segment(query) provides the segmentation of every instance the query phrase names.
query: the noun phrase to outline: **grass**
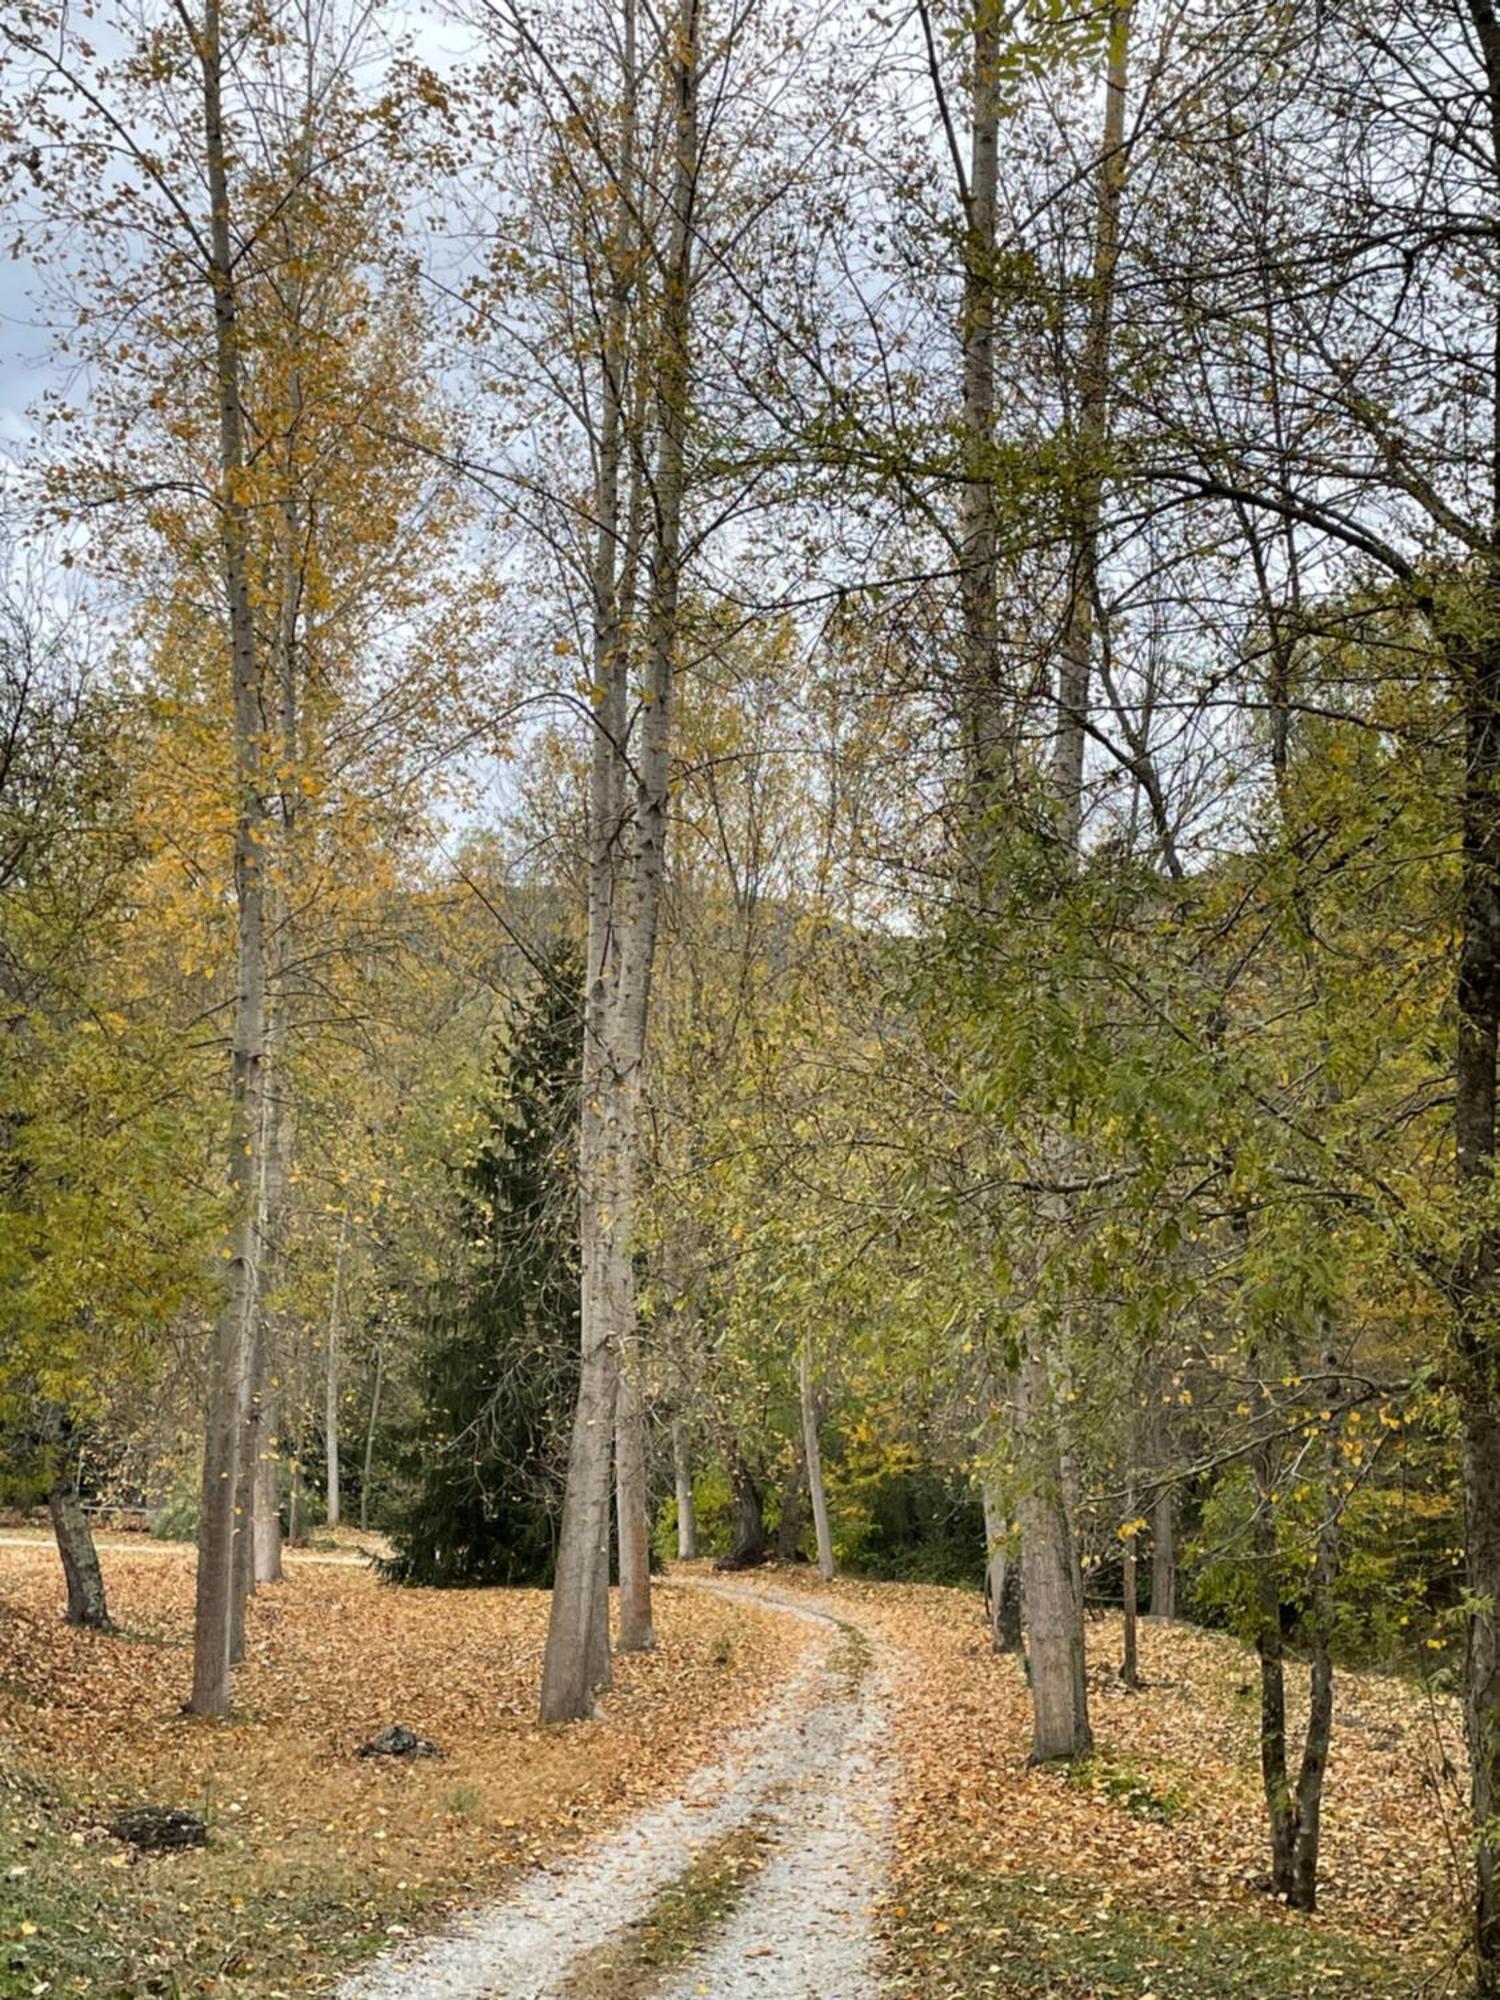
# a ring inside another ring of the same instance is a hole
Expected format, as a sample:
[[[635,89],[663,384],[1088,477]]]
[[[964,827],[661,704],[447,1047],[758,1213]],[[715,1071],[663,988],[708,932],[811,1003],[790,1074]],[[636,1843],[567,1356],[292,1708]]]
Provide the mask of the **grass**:
[[[1105,1883],[1035,1875],[996,1876],[932,1867],[908,1882],[909,1901],[890,1913],[888,1942],[901,1971],[895,1989],[903,2000],[1129,2000],[1354,2000],[1407,2000],[1448,1990],[1441,1967],[1396,1947],[1372,1948],[1334,1932],[1278,1915],[1269,1905],[1196,1910],[1116,1893]]]
[[[763,1864],[770,1837],[764,1825],[753,1820],[701,1848],[688,1865],[660,1891],[648,1911],[619,1938],[597,1949],[573,1972],[568,1983],[569,2000],[642,2000],[716,1935],[741,1902]]]
[[[1142,1765],[1138,1760],[1108,1751],[1097,1751],[1089,1757],[1076,1759],[1062,1768],[1067,1782],[1121,1806],[1133,1816],[1167,1824],[1193,1811],[1190,1788],[1185,1775],[1176,1772],[1169,1777]]]

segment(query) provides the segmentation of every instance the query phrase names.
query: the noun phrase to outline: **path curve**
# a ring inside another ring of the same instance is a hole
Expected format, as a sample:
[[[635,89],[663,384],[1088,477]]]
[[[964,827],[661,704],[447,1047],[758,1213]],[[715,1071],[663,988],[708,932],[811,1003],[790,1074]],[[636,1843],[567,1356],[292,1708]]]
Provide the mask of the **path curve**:
[[[631,1930],[694,1860],[730,1835],[754,1828],[767,1856],[727,1918],[683,1966],[632,1990],[658,2000],[876,2000],[880,1980],[872,1914],[886,1864],[894,1774],[887,1734],[889,1671],[867,1636],[820,1599],[778,1597],[751,1584],[682,1578],[684,1586],[795,1617],[807,1626],[811,1640],[774,1703],[730,1739],[720,1760],[696,1772],[680,1792],[566,1861],[529,1872],[503,1901],[468,1914],[441,1936],[404,1945],[338,1986],[336,2000],[558,2000],[593,1991],[589,1965]]]

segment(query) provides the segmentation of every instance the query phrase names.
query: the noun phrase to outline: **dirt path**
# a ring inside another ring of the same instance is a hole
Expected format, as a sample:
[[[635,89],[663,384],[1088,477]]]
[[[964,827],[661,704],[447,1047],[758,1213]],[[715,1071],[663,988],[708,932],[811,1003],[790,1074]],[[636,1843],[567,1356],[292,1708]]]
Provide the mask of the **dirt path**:
[[[783,1600],[754,1586],[702,1580],[687,1586],[774,1609],[805,1624],[809,1641],[790,1680],[760,1719],[734,1735],[719,1762],[698,1772],[678,1796],[557,1867],[533,1871],[504,1902],[476,1911],[439,1938],[404,1946],[337,1988],[340,2000],[685,2000],[873,2000],[878,1992],[877,1952],[871,1916],[884,1865],[893,1770],[885,1739],[886,1671],[867,1638],[814,1599]]]

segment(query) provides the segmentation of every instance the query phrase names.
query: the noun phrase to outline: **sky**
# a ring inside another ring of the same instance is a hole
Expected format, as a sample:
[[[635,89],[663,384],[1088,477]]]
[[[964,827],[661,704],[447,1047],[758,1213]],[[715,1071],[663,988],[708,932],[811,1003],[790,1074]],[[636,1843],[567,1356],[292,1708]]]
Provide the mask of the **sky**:
[[[47,388],[59,386],[67,377],[35,265],[26,250],[26,209],[30,177],[21,161],[0,155],[0,479],[7,461],[14,465],[36,433],[28,412]],[[466,61],[474,43],[474,31],[441,6],[419,4],[419,0],[375,0],[373,12],[381,27],[394,36],[409,36],[422,60],[441,74],[450,73]],[[95,46],[107,46],[108,30],[97,18],[89,23],[89,35]],[[149,13],[155,0],[143,0],[142,11]]]

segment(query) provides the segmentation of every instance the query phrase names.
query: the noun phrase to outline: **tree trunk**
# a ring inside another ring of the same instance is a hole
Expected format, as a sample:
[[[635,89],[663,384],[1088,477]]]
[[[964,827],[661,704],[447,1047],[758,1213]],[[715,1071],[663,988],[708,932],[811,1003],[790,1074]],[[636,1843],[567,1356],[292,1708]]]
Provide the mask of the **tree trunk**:
[[[1273,1446],[1260,1446],[1251,1457],[1255,1512],[1252,1545],[1256,1569],[1256,1648],[1260,1664],[1261,1702],[1260,1756],[1263,1790],[1269,1819],[1272,1854],[1272,1888],[1277,1895],[1289,1897],[1294,1885],[1296,1825],[1288,1774],[1284,1652],[1280,1615],[1274,1504],[1275,1467]],[[1271,1420],[1269,1392],[1262,1392],[1262,1419],[1269,1429]]]
[[[621,1347],[634,1334],[633,1230],[642,1079],[665,853],[673,685],[678,637],[688,391],[693,211],[697,180],[697,0],[682,0],[675,33],[667,38],[674,93],[674,153],[655,360],[654,417],[657,444],[648,511],[631,502],[623,564],[618,550],[629,301],[633,279],[634,9],[625,19],[626,96],[611,300],[605,344],[605,380],[596,495],[600,525],[594,587],[596,697],[599,703],[590,767],[589,960],[580,1182],[583,1223],[583,1358],[542,1687],[543,1720],[586,1715],[608,1655],[608,1634],[598,1632],[600,1546],[608,1547],[609,1458]],[[646,510],[653,530],[640,703],[627,683],[630,619],[620,615],[634,588],[636,524]],[[644,452],[637,463],[637,489],[647,475]],[[627,728],[639,731],[632,757]],[[598,1449],[587,1433],[599,1425]]]
[[[1077,1553],[1063,1496],[1052,1387],[1042,1354],[1028,1349],[1018,1375],[1018,1438],[1026,1443],[1018,1506],[1029,1645],[1028,1656],[1034,1724],[1032,1762],[1041,1763],[1087,1754],[1093,1746],[1088,1709]]]
[[[629,316],[635,279],[636,7],[626,0],[622,24],[623,96],[609,298],[601,359],[601,418],[595,454],[594,514],[598,524],[592,577],[594,726],[590,742],[585,1027],[579,1143],[579,1198],[581,1279],[580,1366],[540,1696],[543,1721],[586,1717],[609,1674],[608,1587],[611,1463],[618,1394],[619,1345],[628,1323],[620,1295],[621,1279],[628,1286],[628,1244],[621,1255],[612,1241],[623,1221],[613,1204],[632,1184],[622,1181],[621,1149],[635,1140],[627,1086],[613,1059],[613,987],[617,982],[619,854],[626,832],[624,812],[628,630],[622,614],[622,591],[630,588],[631,552],[621,546],[621,493],[626,424]]]
[[[997,8],[982,0],[974,23],[969,176],[964,194],[963,401],[964,483],[960,498],[961,597],[967,686],[964,694],[969,790],[973,807],[971,834],[976,889],[983,898],[990,818],[1010,789],[1009,751],[1013,732],[1010,704],[1000,670],[997,643],[997,538],[995,496],[995,302],[999,104],[998,81],[999,32]]]
[[[729,1458],[732,1511],[732,1543],[730,1551],[715,1562],[715,1569],[738,1570],[756,1566],[766,1559],[767,1549],[762,1497],[759,1483],[737,1452]]]
[[[1072,570],[1060,657],[1057,693],[1058,719],[1052,773],[1059,844],[1070,861],[1079,853],[1082,826],[1084,755],[1092,673],[1093,633],[1109,414],[1109,377],[1119,245],[1120,212],[1125,176],[1125,124],[1128,52],[1133,0],[1113,0],[1106,73],[1105,111],[1099,157],[1089,319],[1078,371],[1079,438],[1078,510],[1073,535]]]
[[[260,679],[255,618],[248,573],[249,526],[244,501],[245,445],[226,139],[223,127],[219,0],[206,0],[198,49],[202,88],[219,427],[218,515],[230,637],[235,801],[236,992],[233,1012],[228,1150],[230,1209],[227,1280],[211,1355],[198,1543],[191,1709],[196,1714],[223,1714],[230,1702],[230,1654],[237,1573],[235,1557],[238,1476],[251,1391],[250,1350],[254,1305],[265,996],[263,837],[265,811]]]
[[[1154,1618],[1172,1619],[1176,1614],[1176,1508],[1174,1491],[1170,1485],[1164,1485],[1158,1491],[1152,1510],[1152,1557],[1150,1615]]]
[[[1492,1831],[1500,1805],[1500,1634],[1496,1607],[1500,1605],[1500,1396],[1492,1379],[1486,1396],[1478,1384],[1470,1385],[1461,1402],[1468,1583],[1474,1606],[1470,1614],[1465,1678],[1466,1726],[1472,1774],[1472,1811],[1477,1829],[1475,1902],[1476,1992],[1488,2000],[1500,1994],[1500,1845]]]
[[[253,1509],[254,1567],[256,1584],[274,1583],[283,1581],[282,1537],[278,1475],[279,1443],[277,1432],[281,1401],[277,1388],[269,1384],[265,1403],[264,1442],[257,1460]]]
[[[618,1649],[637,1653],[655,1649],[650,1582],[650,1530],[644,1400],[640,1373],[642,1362],[638,1335],[633,1333],[623,1342],[616,1422],[616,1499],[619,1577]]]
[[[677,1517],[677,1554],[680,1561],[696,1560],[698,1553],[697,1523],[692,1471],[687,1447],[685,1426],[681,1417],[673,1416],[671,1430]]]
[[[801,1548],[804,1531],[810,1517],[805,1451],[800,1443],[783,1484],[775,1538],[775,1552],[778,1560],[792,1562],[796,1560]]]
[[[999,1480],[987,1476],[981,1486],[986,1556],[984,1589],[986,1616],[996,1653],[1020,1653],[1022,1646],[1020,1608],[1020,1568],[1012,1527]]]
[[[1486,2000],[1500,2000],[1500,1678],[1500,1344],[1495,1331],[1496,1302],[1500,1297],[1500,1233],[1491,1220],[1495,1181],[1497,1044],[1500,1040],[1500,656],[1500,553],[1493,553],[1478,588],[1472,629],[1449,639],[1448,650],[1466,713],[1455,1113],[1456,1165],[1468,1233],[1458,1268],[1455,1391],[1460,1416],[1469,1610],[1465,1709],[1476,1839],[1474,1923],[1477,1992]],[[1492,121],[1500,129],[1500,27],[1491,16],[1479,25],[1489,78]],[[1500,552],[1500,462],[1494,465],[1493,545]]]
[[[1128,1526],[1136,1519],[1134,1490],[1127,1490],[1125,1505],[1128,1531],[1123,1544],[1123,1636],[1121,1678],[1124,1685],[1133,1690],[1140,1687],[1138,1656],[1137,1535],[1133,1526]]]
[[[832,1580],[835,1573],[835,1562],[823,1476],[816,1404],[812,1376],[810,1335],[804,1335],[800,1353],[799,1382],[806,1476],[813,1514],[819,1570],[825,1581]]]
[[[383,1362],[384,1342],[377,1339],[375,1353],[375,1370],[369,1420],[367,1428],[361,1483],[359,1521],[361,1531],[367,1531],[369,1524],[369,1502],[372,1474],[374,1448],[379,1415],[383,1381]]]
[[[66,1621],[71,1625],[110,1633],[116,1629],[109,1615],[105,1588],[91,1527],[74,1482],[60,1478],[49,1491],[48,1506],[66,1582],[67,1596]]]
[[[349,1215],[347,1201],[343,1210],[335,1265],[325,1359],[325,1411],[326,1525],[331,1532],[339,1529],[341,1514],[340,1479],[340,1322]]]

